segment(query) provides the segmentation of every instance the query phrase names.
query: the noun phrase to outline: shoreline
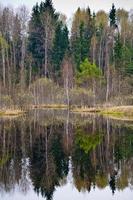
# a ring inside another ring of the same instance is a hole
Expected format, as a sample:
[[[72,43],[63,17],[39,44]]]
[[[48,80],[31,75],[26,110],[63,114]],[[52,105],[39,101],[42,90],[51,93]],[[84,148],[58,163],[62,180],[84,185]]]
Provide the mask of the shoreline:
[[[32,105],[31,108],[34,109],[68,109],[68,106],[64,104],[41,104],[39,105]]]
[[[19,109],[3,109],[5,110],[0,110],[0,117],[7,116],[18,116],[26,113],[27,112]]]
[[[133,106],[117,106],[107,107],[101,106],[97,107],[89,107],[91,108],[85,107],[74,107],[70,108],[70,112],[74,113],[87,114],[98,114],[108,117],[106,116],[116,119],[120,119],[133,121]],[[68,107],[67,105],[59,104],[50,104],[46,105],[33,105],[28,109],[30,110],[35,109],[56,109],[60,110],[64,109],[68,109]],[[0,116],[17,116],[25,114],[29,110],[14,109],[1,109],[0,112]]]
[[[133,121],[133,106],[114,106],[110,107],[103,107],[87,108],[76,108],[71,110],[71,112],[78,113],[82,113],[83,115],[83,113],[87,114],[87,113],[89,114],[94,113],[102,115],[108,117],[115,119],[126,120]]]

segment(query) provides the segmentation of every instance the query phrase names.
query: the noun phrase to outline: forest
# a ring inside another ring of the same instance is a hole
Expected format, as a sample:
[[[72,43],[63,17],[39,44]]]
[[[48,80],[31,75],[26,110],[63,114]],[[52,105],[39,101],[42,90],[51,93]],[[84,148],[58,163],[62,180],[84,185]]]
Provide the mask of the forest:
[[[68,23],[67,17],[62,13],[56,11],[51,0],[47,0],[33,6],[32,13],[23,5],[16,9],[9,7],[0,6],[0,109],[11,108],[15,108],[26,109],[32,106],[47,105],[58,105],[61,107],[65,106],[88,107],[94,107],[98,105],[133,105],[133,15],[133,11],[129,12],[122,8],[116,8],[113,3],[107,14],[103,9],[95,13],[88,7],[83,9],[77,8],[71,19],[71,23]]]
[[[44,0],[40,3],[36,3],[30,11],[24,4],[18,7],[4,6],[9,2],[5,0],[0,6],[0,199],[5,200],[27,200],[31,199],[38,200],[86,200],[90,199],[97,200],[101,199],[120,200],[127,200],[132,199],[133,195],[133,75],[133,9],[129,10],[115,6],[122,2],[121,0],[115,1],[116,5],[111,3],[109,11],[101,9],[97,4],[98,0],[93,1],[95,9],[99,8],[98,12],[94,12],[89,5],[83,8],[78,7],[82,0],[76,1],[72,1],[77,5],[77,10],[75,10],[70,19],[64,14],[55,9],[54,4],[55,0]],[[133,0],[129,0],[130,8],[133,7]],[[73,0],[68,1],[63,1],[65,7],[68,2]],[[21,1],[10,1],[16,4]],[[122,4],[126,6],[126,1]]]

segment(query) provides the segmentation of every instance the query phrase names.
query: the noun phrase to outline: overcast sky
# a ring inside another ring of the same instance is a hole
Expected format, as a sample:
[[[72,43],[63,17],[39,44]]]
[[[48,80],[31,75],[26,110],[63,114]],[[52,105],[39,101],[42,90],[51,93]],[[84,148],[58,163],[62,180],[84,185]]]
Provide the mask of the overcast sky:
[[[96,12],[98,10],[105,9],[103,10],[109,11],[111,7],[112,3],[114,3],[117,9],[118,8],[123,8],[127,10],[133,9],[133,0],[53,0],[54,6],[56,9],[56,10],[65,14],[69,17],[71,17],[71,16],[78,7],[82,7],[83,8],[88,6],[92,9],[91,10]],[[13,7],[17,7],[20,5],[25,4],[31,11],[33,4],[34,6],[36,2],[41,2],[41,0],[0,0],[0,2],[4,5],[13,5]]]

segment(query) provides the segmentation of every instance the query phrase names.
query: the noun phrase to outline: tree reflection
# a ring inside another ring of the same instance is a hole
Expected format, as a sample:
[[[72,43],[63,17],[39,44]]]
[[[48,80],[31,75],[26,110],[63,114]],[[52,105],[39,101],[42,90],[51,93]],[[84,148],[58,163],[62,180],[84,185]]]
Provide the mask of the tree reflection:
[[[60,180],[67,176],[68,172],[68,157],[65,153],[63,148],[62,139],[62,132],[58,132],[61,128],[57,130],[56,131],[56,127],[52,127],[53,128],[53,132],[51,132],[51,127],[46,127],[45,127],[41,133],[41,134],[38,133],[39,136],[36,137],[33,146],[31,153],[31,163],[30,167],[31,175],[34,187],[34,190],[38,193],[40,193],[49,200],[52,199],[53,193],[55,189],[56,186],[60,186]]]
[[[132,170],[133,164],[133,145],[132,126],[126,126],[120,123],[116,123],[112,120],[100,118],[90,116],[89,120],[84,118],[83,123],[81,123],[81,117],[79,118],[71,115],[67,113],[67,117],[65,118],[64,114],[58,117],[52,114],[46,113],[37,113],[31,118],[27,117],[9,120],[11,119],[0,120],[0,190],[3,192],[10,192],[14,190],[17,184],[22,193],[27,193],[32,182],[33,189],[38,195],[40,194],[48,200],[52,200],[54,192],[57,187],[61,187],[62,185],[67,184],[68,179],[67,178],[69,171],[69,160],[71,160],[73,181],[74,186],[78,189],[79,192],[89,191],[93,188],[97,187],[103,189],[108,186],[109,186],[114,195],[116,190],[124,190],[125,188],[133,186],[133,174]]]

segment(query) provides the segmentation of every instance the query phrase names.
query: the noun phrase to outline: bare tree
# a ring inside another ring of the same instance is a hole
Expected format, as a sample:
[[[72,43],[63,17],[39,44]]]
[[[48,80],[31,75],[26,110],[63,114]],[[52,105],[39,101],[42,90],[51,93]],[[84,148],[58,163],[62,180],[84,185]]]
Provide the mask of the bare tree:
[[[70,55],[69,57],[66,55],[63,61],[62,69],[62,73],[64,85],[64,87],[66,94],[67,104],[69,108],[70,105],[70,96],[69,92],[70,88],[74,87],[73,86],[73,70],[72,61]]]
[[[21,89],[23,89],[25,85],[25,63],[26,49],[26,45],[27,33],[28,25],[29,13],[26,7],[24,5],[22,6],[18,9],[18,15],[20,20],[21,26],[21,31],[22,39],[21,37],[22,42],[21,49]]]
[[[2,66],[3,69],[2,72],[3,70],[2,74],[3,80],[3,85],[5,89],[6,86],[6,68],[5,61],[6,57],[5,59],[6,55],[6,51],[8,47],[6,40],[3,38],[1,34],[0,35],[0,41],[1,49],[2,63],[3,68]]]

